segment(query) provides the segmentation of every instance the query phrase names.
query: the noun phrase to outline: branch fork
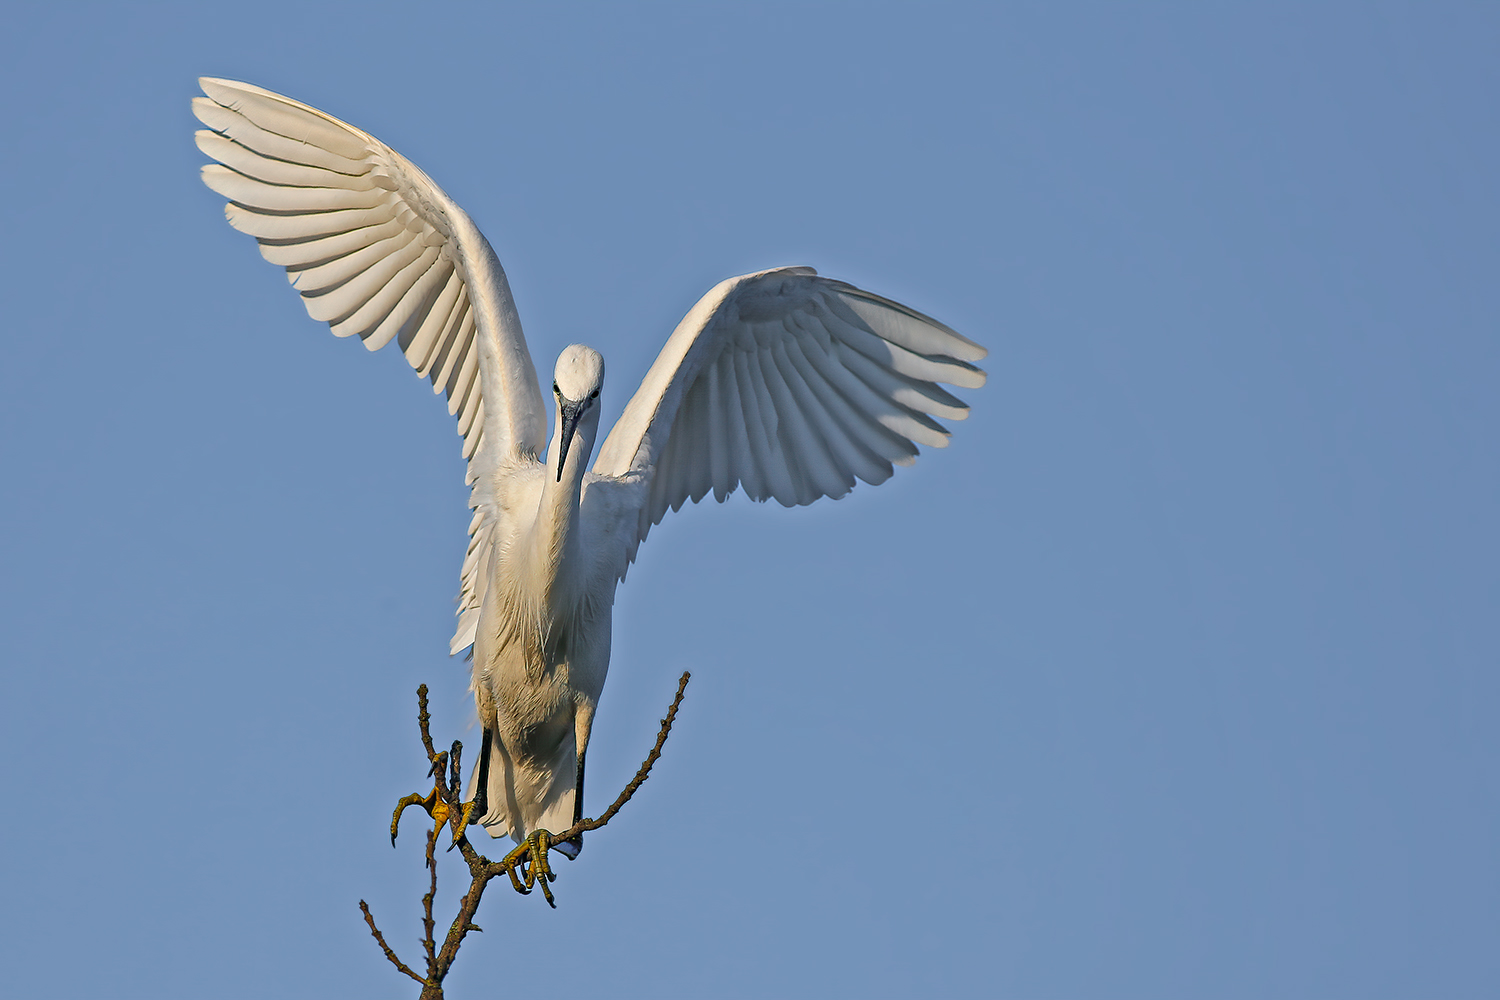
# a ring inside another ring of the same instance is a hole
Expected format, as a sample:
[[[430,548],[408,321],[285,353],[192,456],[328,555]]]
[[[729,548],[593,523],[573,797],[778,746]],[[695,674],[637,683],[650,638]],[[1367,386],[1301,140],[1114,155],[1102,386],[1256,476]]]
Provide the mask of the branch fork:
[[[422,985],[421,1000],[440,1000],[443,996],[442,984],[467,933],[482,930],[472,922],[485,889],[493,878],[508,876],[514,890],[526,896],[539,884],[548,903],[555,908],[555,899],[549,883],[556,879],[546,856],[551,846],[605,826],[635,794],[659,758],[690,680],[690,672],[683,672],[652,749],[636,773],[609,808],[596,819],[584,818],[562,833],[535,832],[501,861],[493,861],[476,851],[465,834],[469,813],[462,801],[461,763],[462,743],[455,740],[448,751],[437,751],[431,738],[426,684],[418,687],[418,722],[422,743],[429,762],[428,775],[434,779],[433,791],[424,796],[414,793],[399,800],[389,829],[394,847],[400,816],[409,805],[420,805],[435,821],[426,839],[425,862],[430,874],[429,890],[422,898],[426,976],[420,975],[402,961],[384,939],[365,900],[358,902],[365,920],[386,958],[402,973]],[[440,948],[436,942],[433,904],[437,889],[436,843],[443,828],[450,828],[453,840],[448,849],[457,848],[469,868],[471,882]]]

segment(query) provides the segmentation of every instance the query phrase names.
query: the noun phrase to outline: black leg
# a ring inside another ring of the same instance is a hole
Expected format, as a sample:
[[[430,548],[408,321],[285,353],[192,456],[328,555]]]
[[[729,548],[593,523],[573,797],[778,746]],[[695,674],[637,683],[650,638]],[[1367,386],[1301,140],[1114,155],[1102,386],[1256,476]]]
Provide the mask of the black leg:
[[[576,772],[575,801],[573,817],[573,823],[577,824],[583,817],[583,800],[585,765],[585,752],[578,755]],[[571,853],[563,852],[571,858],[581,851],[582,841],[582,833],[567,842],[574,845],[575,849]]]
[[[583,799],[586,750],[578,755],[576,777],[575,807],[573,821],[574,825],[583,818]]]
[[[493,731],[486,727],[483,731],[482,751],[478,765],[478,776],[476,782],[476,789],[469,821],[471,825],[479,822],[487,813],[487,795],[490,761],[493,737]]]

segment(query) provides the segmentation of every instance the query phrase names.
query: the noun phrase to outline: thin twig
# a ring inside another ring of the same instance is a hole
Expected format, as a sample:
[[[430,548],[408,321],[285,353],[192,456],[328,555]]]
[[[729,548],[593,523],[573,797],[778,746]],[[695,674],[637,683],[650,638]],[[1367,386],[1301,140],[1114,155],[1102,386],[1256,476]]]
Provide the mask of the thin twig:
[[[422,898],[424,934],[422,944],[426,955],[428,976],[429,981],[437,974],[436,946],[434,937],[435,921],[433,915],[433,905],[437,889],[437,872],[435,854],[435,847],[439,832],[439,827],[428,831],[426,854],[426,860],[430,873],[430,890]]]
[[[420,685],[417,692],[419,701],[419,714],[418,718],[421,737],[423,744],[430,762],[436,758],[437,754],[434,748],[430,734],[430,716],[428,712],[428,690],[425,683]]]
[[[382,949],[388,960],[396,966],[399,970],[426,987],[430,985],[428,980],[424,979],[399,960],[393,950],[389,947],[375,923],[371,911],[364,900],[360,900],[359,905],[372,934]]]
[[[583,819],[563,833],[553,838],[555,843],[569,840],[578,833],[595,830],[606,825],[630,799],[648,776],[653,766],[659,758],[670,731],[690,678],[690,672],[685,672],[680,678],[676,694],[665,717],[661,721],[661,726],[656,743],[634,777],[611,806],[597,819]]]
[[[461,796],[461,779],[462,769],[461,764],[463,745],[461,741],[454,740],[450,749],[450,772],[449,779],[450,789],[455,796]]]

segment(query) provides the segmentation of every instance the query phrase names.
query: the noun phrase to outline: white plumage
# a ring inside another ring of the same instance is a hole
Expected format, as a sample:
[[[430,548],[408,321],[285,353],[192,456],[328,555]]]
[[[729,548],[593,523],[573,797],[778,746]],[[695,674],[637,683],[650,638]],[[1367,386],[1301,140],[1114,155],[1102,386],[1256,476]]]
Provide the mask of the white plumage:
[[[720,501],[741,486],[752,499],[799,505],[846,494],[858,479],[876,485],[916,457],[919,444],[943,448],[949,433],[933,418],[964,419],[968,407],[936,383],[977,389],[986,350],[924,314],[803,267],[784,267],[728,279],[710,290],[679,324],[587,469],[597,439],[604,360],[589,347],[565,349],[554,371],[554,431],[548,446],[546,411],[504,270],[470,217],[416,166],[372,136],[304,104],[247,84],[205,77],[193,111],[205,125],[196,142],[216,163],[203,167],[203,182],[226,198],[229,224],[257,238],[264,258],[286,269],[310,316],[376,350],[395,340],[413,368],[445,395],[463,440],[473,510],[452,653],[473,645],[472,687],[490,745],[484,827],[519,841],[535,829],[563,830],[580,815],[584,752],[608,665],[613,593],[651,527],[670,510],[712,494]]]

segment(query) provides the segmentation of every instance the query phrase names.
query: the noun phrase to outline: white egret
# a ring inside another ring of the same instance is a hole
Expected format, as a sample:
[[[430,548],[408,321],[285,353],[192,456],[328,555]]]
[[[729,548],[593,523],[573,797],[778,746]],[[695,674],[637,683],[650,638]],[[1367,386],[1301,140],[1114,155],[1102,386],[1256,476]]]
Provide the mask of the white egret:
[[[576,344],[561,352],[552,384],[554,431],[548,446],[544,402],[504,271],[490,245],[468,216],[415,165],[377,139],[316,109],[249,84],[205,77],[193,111],[209,129],[197,131],[198,148],[218,162],[203,167],[203,182],[226,199],[229,224],[257,238],[264,259],[284,267],[312,319],[327,321],[337,336],[358,335],[372,352],[395,340],[416,372],[445,394],[463,439],[473,511],[452,653],[472,645],[472,685],[486,742],[469,785],[475,817],[490,834],[526,842],[536,831],[561,831],[581,817],[585,751],[609,661],[613,596],[650,528],[689,499],[724,499],[739,486],[753,499],[791,506],[845,495],[858,479],[877,485],[918,455],[917,444],[945,447],[949,433],[932,417],[964,419],[968,407],[935,383],[978,388],[985,349],[918,311],[801,267],[783,267],[725,280],[709,291],[678,325],[589,466],[598,437],[604,364],[596,350]],[[580,843],[552,845],[575,857]]]

